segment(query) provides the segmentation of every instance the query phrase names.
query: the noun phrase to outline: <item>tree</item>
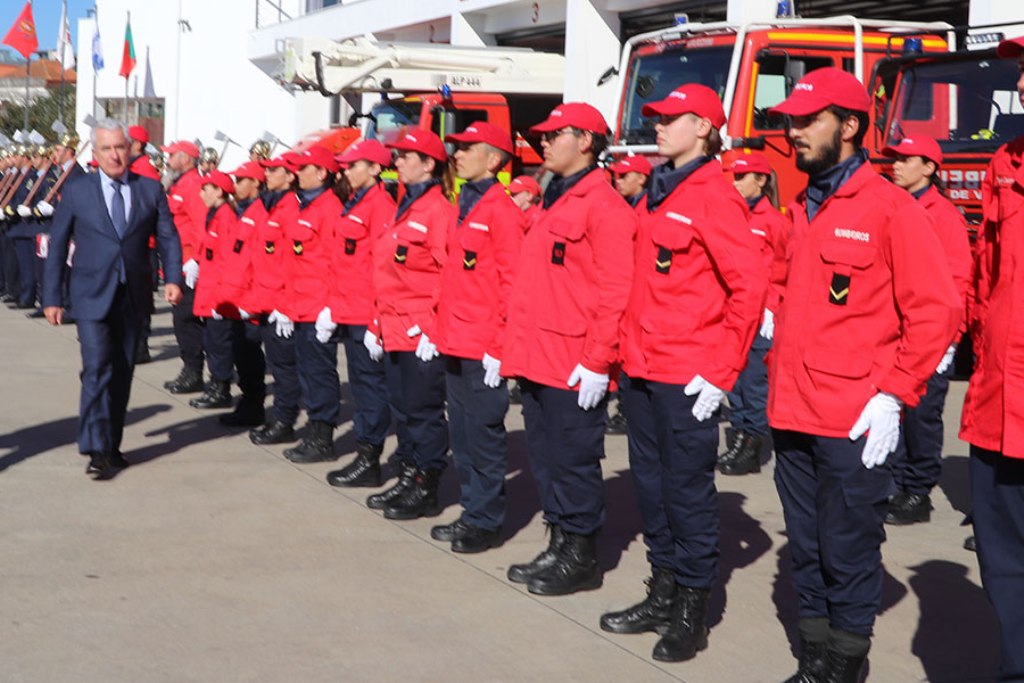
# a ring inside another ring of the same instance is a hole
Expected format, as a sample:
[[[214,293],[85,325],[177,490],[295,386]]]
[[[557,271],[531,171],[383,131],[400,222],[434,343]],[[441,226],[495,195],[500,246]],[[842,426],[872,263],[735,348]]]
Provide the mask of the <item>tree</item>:
[[[60,89],[56,88],[49,91],[47,95],[31,103],[29,109],[29,126],[43,134],[48,140],[53,141],[54,135],[51,129],[53,122],[59,118],[60,104]],[[24,106],[10,103],[0,107],[0,131],[9,136],[24,125]],[[64,89],[64,114],[63,121],[70,130],[74,129],[73,121],[75,117],[76,95],[74,84],[65,84]]]

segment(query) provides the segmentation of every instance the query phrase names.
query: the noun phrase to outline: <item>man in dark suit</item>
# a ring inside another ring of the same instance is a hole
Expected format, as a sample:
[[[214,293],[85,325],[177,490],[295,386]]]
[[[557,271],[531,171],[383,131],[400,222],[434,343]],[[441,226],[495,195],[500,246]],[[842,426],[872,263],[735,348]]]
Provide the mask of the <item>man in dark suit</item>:
[[[165,299],[174,306],[180,301],[181,256],[180,245],[162,188],[156,181],[128,172],[129,144],[125,125],[110,118],[96,122],[92,132],[93,153],[99,165],[98,172],[67,182],[54,217],[44,279],[44,312],[49,323],[59,326],[63,316],[61,290],[70,240],[74,240],[75,248],[70,276],[70,301],[76,317],[83,367],[78,440],[80,452],[91,456],[87,472],[99,479],[108,479],[128,464],[119,452],[134,366],[136,344],[146,312],[150,305],[152,276],[147,240],[155,233],[166,276]]]

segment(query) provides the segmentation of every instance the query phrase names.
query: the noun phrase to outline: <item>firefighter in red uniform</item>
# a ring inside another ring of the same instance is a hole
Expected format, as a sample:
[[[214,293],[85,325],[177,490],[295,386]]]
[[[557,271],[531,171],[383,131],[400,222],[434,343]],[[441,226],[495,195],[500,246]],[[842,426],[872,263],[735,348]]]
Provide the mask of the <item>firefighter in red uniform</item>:
[[[982,582],[1000,624],[1002,652],[1000,681],[1024,681],[1024,485],[1024,314],[1016,307],[1022,303],[1022,288],[1016,277],[1016,268],[1024,259],[1024,137],[1019,137],[998,149],[989,166],[983,184],[983,225],[979,235],[979,257],[975,300],[972,304],[971,326],[977,359],[964,404],[960,437],[971,444],[970,474],[973,505],[973,522]],[[1001,58],[1017,58],[1020,75],[1016,84],[1020,102],[1024,106],[1024,36],[1001,42],[996,50]]]
[[[457,216],[450,201],[451,181],[444,144],[430,131],[415,130],[388,146],[398,151],[394,165],[406,192],[387,228],[374,247],[374,283],[377,288],[377,325],[370,330],[376,339],[366,339],[375,354],[379,345],[383,346],[389,401],[396,419],[399,444],[399,481],[393,486],[366,499],[371,509],[382,509],[388,519],[413,519],[439,513],[437,491],[449,444],[445,412],[444,363],[432,339],[441,284],[441,273],[447,259],[446,238]]]
[[[193,313],[196,282],[199,276],[199,255],[196,250],[205,232],[207,208],[200,197],[201,178],[196,167],[200,151],[192,142],[180,140],[160,149],[169,155],[168,164],[178,176],[168,194],[168,203],[181,242],[183,276],[183,298],[181,304],[172,309],[174,331],[183,365],[179,376],[163,385],[172,393],[195,393],[203,390],[203,324]]]
[[[619,193],[633,208],[637,208],[646,194],[648,180],[652,172],[651,164],[645,157],[636,155],[629,155],[612,164],[608,167],[611,172],[615,174],[615,187]]]
[[[357,454],[355,460],[344,468],[328,473],[327,482],[335,486],[381,486],[380,458],[391,420],[388,402],[386,377],[381,354],[373,355],[364,342],[375,317],[376,291],[373,282],[373,250],[394,214],[395,203],[379,180],[380,173],[391,164],[391,154],[380,142],[370,139],[355,144],[338,158],[352,191],[351,196],[344,202],[342,217],[336,224],[335,231],[329,306],[318,318],[318,341],[340,337],[345,349],[348,379],[355,405],[353,419]]]
[[[298,219],[299,203],[294,191],[297,168],[288,154],[260,162],[266,173],[266,188],[259,199],[268,216],[260,228],[261,247],[253,255],[254,278],[249,312],[258,317],[266,359],[273,377],[274,403],[271,417],[265,424],[250,431],[250,440],[257,445],[287,443],[295,440],[294,427],[299,411],[300,388],[297,375],[292,323],[280,313],[291,296],[288,268],[293,245],[286,235],[293,231],[292,225]]]
[[[332,153],[324,147],[314,146],[300,154],[291,155],[291,161],[297,167],[299,211],[297,218],[287,226],[285,235],[290,245],[287,260],[286,275],[291,287],[290,298],[282,303],[284,310],[278,309],[276,317],[283,326],[293,323],[296,365],[302,400],[307,412],[308,422],[305,436],[297,446],[284,451],[284,456],[293,462],[304,463],[334,460],[333,431],[340,421],[340,382],[337,370],[337,341],[329,339],[324,342],[318,341],[316,325],[318,317],[329,302],[329,283],[332,277],[335,226],[341,220],[342,204],[332,189],[334,175],[340,168]]]
[[[767,277],[761,263],[760,245],[748,229],[746,204],[724,178],[721,163],[715,159],[722,146],[719,130],[726,120],[721,100],[713,90],[701,84],[685,84],[662,100],[644,105],[643,115],[656,118],[658,153],[669,161],[653,170],[646,197],[640,202],[633,285],[620,333],[624,375],[623,393],[628,419],[630,469],[634,479],[652,571],[647,599],[627,609],[602,615],[601,629],[618,633],[657,631],[662,634],[652,656],[659,661],[685,661],[707,646],[707,600],[717,575],[718,541],[718,504],[714,481],[719,432],[715,413],[743,367],[764,305]]]
[[[524,230],[525,215],[512,201],[495,175],[510,160],[513,150],[510,133],[486,122],[476,122],[457,134],[448,135],[446,141],[455,143],[454,159],[458,176],[466,181],[460,190],[458,221],[447,238],[448,260],[443,273],[435,329],[437,346],[445,358],[449,435],[453,460],[459,479],[463,512],[454,522],[431,529],[433,539],[451,543],[453,552],[468,553],[482,552],[499,545],[505,514],[505,475],[507,467],[507,438],[504,421],[509,405],[508,389],[500,374],[507,306]]]
[[[940,480],[943,439],[943,411],[957,345],[960,337],[966,330],[966,298],[972,271],[972,257],[966,222],[962,214],[942,193],[938,184],[942,152],[937,142],[928,136],[915,136],[902,139],[898,145],[882,150],[885,156],[894,158],[892,176],[894,184],[907,190],[930,215],[964,306],[960,329],[927,384],[927,389],[918,406],[905,409],[900,441],[892,462],[894,478],[897,490],[890,502],[885,523],[901,525],[929,521],[932,508],[929,493]]]
[[[766,411],[768,387],[766,356],[771,347],[774,320],[771,308],[766,306],[758,332],[750,348],[746,364],[732,391],[727,394],[730,408],[729,416],[733,432],[733,437],[728,449],[720,456],[717,468],[723,475],[738,475],[759,472],[761,467],[760,457],[769,429]],[[746,202],[750,211],[749,228],[761,248],[764,280],[768,281],[775,243],[780,239],[786,228],[784,218],[778,210],[777,178],[766,157],[759,153],[753,152],[739,157],[731,165],[735,186]]]
[[[596,162],[607,143],[608,126],[599,111],[589,104],[572,102],[556,106],[547,119],[530,129],[541,136],[546,168],[555,174],[545,193],[542,213],[526,233],[509,307],[507,330],[503,344],[502,375],[516,378],[521,390],[529,460],[550,534],[548,547],[527,564],[510,565],[507,575],[510,581],[527,584],[530,593],[557,595],[598,588],[603,580],[596,559],[596,538],[605,518],[603,480],[600,462],[604,454],[607,392],[617,373],[619,323],[626,306],[633,271],[632,250],[637,218],[634,211],[612,188]]]
[[[808,174],[808,185],[790,208],[791,230],[777,251],[785,256],[773,264],[773,273],[784,287],[769,362],[769,414],[777,459],[775,478],[784,512],[795,586],[799,601],[801,648],[799,670],[789,681],[859,682],[880,603],[883,574],[880,548],[885,536],[883,521],[894,485],[887,459],[898,443],[902,406],[915,406],[956,331],[962,307],[940,243],[926,213],[907,193],[885,181],[869,165],[861,143],[867,131],[870,98],[855,77],[837,68],[815,69],[797,83],[791,95],[771,112],[790,116],[788,134],[797,156],[797,167]]]
[[[515,178],[508,184],[508,192],[512,200],[526,215],[526,221],[524,225],[524,231],[538,218],[540,211],[541,189],[538,183],[532,176],[522,175]]]

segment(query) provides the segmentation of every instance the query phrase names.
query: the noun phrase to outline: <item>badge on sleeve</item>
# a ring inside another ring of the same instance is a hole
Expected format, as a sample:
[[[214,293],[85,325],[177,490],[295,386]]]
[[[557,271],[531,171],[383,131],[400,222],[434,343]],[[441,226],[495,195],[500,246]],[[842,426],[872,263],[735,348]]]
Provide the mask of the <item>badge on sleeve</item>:
[[[847,304],[850,285],[851,280],[850,276],[838,273],[833,273],[832,280],[829,289],[829,303],[836,305],[844,306]]]

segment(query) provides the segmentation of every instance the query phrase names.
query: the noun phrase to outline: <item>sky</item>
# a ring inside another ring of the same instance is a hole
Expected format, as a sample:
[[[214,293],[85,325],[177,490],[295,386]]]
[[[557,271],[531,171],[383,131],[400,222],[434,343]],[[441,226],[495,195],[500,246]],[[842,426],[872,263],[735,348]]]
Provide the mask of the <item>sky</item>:
[[[32,9],[40,50],[55,50],[58,34],[58,26],[61,9],[61,0],[34,0]],[[24,0],[1,0],[0,5],[0,39],[5,35],[21,12],[24,6]],[[67,0],[69,21],[73,46],[77,38],[77,19],[87,16],[87,11],[96,5],[96,0]]]

